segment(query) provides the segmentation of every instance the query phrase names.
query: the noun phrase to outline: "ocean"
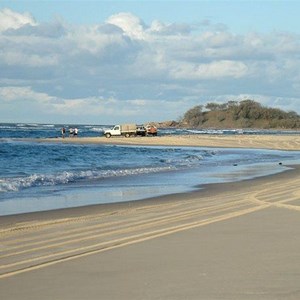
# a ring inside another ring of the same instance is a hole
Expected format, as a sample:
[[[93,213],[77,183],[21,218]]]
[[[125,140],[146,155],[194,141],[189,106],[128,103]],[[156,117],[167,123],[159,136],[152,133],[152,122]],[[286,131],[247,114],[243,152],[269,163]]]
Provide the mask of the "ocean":
[[[162,195],[186,192],[201,188],[202,184],[236,181],[272,174],[286,170],[289,164],[299,164],[300,152],[296,151],[208,148],[198,147],[168,147],[64,144],[35,142],[31,140],[19,140],[23,138],[30,138],[37,139],[42,138],[57,137],[61,135],[62,124],[12,124],[2,123],[0,127],[0,215],[6,215],[96,204],[138,200]],[[249,131],[233,130],[186,130],[172,129],[159,129],[159,135],[178,134],[282,134],[282,131],[253,130]],[[79,137],[93,137],[102,135],[104,130],[111,126],[105,125],[70,125],[66,127],[78,127]],[[289,134],[299,134],[290,130]]]

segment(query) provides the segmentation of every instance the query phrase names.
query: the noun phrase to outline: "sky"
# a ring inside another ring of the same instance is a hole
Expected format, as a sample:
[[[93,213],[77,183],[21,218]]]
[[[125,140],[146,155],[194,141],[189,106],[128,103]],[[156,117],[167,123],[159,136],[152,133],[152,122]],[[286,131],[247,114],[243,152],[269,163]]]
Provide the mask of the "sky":
[[[0,0],[0,122],[58,123],[67,124],[71,123],[87,124],[146,123],[152,121],[179,120],[187,110],[196,105],[204,105],[209,102],[223,103],[232,100],[239,101],[251,98],[265,106],[300,112],[300,1],[232,1],[228,0],[218,1],[176,1],[172,0],[156,1],[88,1],[79,0],[57,1]]]

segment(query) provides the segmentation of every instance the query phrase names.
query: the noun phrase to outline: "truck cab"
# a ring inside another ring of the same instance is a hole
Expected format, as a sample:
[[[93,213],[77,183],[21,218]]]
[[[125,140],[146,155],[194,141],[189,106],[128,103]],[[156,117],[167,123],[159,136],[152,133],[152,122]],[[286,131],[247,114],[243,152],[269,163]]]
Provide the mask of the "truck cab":
[[[116,125],[110,129],[105,131],[105,133],[104,133],[107,138],[111,137],[112,136],[120,136],[121,134],[121,129],[120,125]]]
[[[109,134],[111,136],[116,136],[121,135],[121,132],[120,125],[116,125],[108,131],[107,130],[106,135]]]

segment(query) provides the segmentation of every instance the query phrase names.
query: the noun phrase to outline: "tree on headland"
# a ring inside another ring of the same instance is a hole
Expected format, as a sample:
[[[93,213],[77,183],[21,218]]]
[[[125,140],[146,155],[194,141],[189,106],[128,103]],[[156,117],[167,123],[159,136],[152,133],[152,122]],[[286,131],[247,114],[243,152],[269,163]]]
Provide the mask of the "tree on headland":
[[[207,103],[205,107],[207,110],[214,111],[218,111],[227,109],[228,105],[227,107],[227,103],[223,104],[221,104],[210,102],[211,103]]]
[[[203,120],[203,115],[202,110],[203,106],[199,105],[188,110],[184,115],[182,122],[187,125],[193,127],[197,127],[201,125]]]
[[[249,99],[241,101],[231,101],[222,104],[210,102],[205,105],[205,111],[202,105],[198,105],[188,110],[183,117],[180,125],[184,127],[201,128],[270,128],[293,129],[300,128],[300,117],[296,112],[292,111],[286,112],[277,108],[271,108],[262,106],[259,102]]]

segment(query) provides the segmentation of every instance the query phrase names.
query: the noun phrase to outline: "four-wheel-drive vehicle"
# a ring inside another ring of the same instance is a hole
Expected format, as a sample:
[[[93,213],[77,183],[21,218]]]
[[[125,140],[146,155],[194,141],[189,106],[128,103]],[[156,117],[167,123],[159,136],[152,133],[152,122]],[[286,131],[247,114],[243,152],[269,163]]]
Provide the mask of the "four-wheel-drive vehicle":
[[[136,134],[140,136],[146,136],[146,128],[142,125],[138,125],[136,130]]]
[[[157,136],[157,130],[156,126],[152,125],[147,125],[146,128],[147,135]]]
[[[119,125],[115,125],[112,129],[108,130],[105,131],[104,134],[107,138],[110,138],[112,136],[123,136],[127,137],[134,136],[137,134],[137,128],[136,124],[121,124]]]
[[[123,136],[127,137],[134,136],[144,136],[149,135],[156,136],[157,134],[157,129],[154,125],[150,125],[150,124],[145,127],[143,125],[129,124],[123,124],[119,125],[116,125],[112,128],[108,130],[104,131],[104,135],[108,138],[112,136]]]

